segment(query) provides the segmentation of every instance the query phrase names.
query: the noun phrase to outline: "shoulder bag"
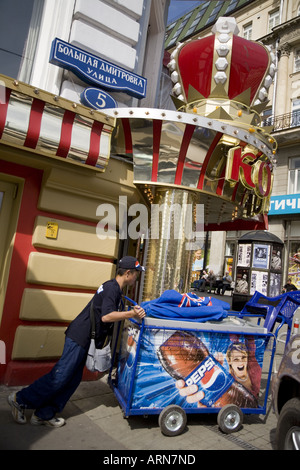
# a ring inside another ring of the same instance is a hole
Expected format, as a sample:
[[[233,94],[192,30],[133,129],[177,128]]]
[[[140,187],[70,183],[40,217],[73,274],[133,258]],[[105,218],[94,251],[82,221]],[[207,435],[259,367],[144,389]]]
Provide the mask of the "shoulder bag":
[[[86,361],[86,368],[92,372],[104,372],[111,368],[111,353],[110,338],[109,336],[105,342],[106,345],[101,349],[97,349],[95,343],[95,316],[93,306],[93,302],[91,302],[90,310],[91,328],[91,341]]]

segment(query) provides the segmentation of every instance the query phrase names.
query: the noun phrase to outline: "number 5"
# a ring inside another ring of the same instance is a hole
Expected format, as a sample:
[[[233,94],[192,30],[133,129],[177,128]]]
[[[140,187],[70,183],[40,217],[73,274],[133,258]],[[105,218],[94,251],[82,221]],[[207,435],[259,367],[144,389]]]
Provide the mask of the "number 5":
[[[97,99],[101,101],[101,102],[100,104],[97,100],[96,103],[99,108],[104,108],[106,105],[105,99],[105,95],[104,94],[100,92]]]

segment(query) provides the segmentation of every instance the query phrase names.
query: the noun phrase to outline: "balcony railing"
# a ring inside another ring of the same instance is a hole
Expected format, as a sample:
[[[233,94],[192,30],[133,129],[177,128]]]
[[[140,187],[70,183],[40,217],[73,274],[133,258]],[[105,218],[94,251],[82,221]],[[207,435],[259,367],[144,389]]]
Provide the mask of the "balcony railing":
[[[282,130],[296,127],[300,126],[300,110],[297,110],[292,112],[277,116],[271,116],[264,120],[262,123],[263,126],[273,126],[274,130],[273,129],[274,132]]]

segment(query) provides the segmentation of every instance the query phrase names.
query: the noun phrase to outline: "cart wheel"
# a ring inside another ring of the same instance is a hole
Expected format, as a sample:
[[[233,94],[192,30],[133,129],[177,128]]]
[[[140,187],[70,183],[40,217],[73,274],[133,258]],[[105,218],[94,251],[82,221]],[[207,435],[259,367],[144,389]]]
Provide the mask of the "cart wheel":
[[[242,425],[243,419],[243,414],[239,407],[235,405],[229,404],[221,409],[218,414],[217,421],[220,428],[224,433],[229,434],[238,431]]]
[[[185,411],[179,406],[175,405],[170,405],[163,409],[159,416],[159,425],[163,434],[167,436],[174,436],[178,435],[182,433],[186,426],[187,419]]]

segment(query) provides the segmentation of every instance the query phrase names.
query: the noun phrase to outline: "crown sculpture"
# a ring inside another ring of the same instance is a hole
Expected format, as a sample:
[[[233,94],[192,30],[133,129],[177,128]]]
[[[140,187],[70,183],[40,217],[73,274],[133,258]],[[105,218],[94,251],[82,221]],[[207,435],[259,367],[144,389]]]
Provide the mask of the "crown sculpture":
[[[174,85],[173,90],[175,96],[173,100],[177,108],[209,117],[229,121],[236,121],[243,126],[260,125],[260,114],[268,103],[268,90],[272,83],[276,68],[274,63],[275,57],[261,43],[253,42],[237,36],[239,31],[234,18],[228,18],[220,17],[212,29],[213,34],[202,39],[193,40],[177,45],[171,56],[171,60],[168,65]]]
[[[221,129],[224,133],[213,151],[216,157],[210,159],[210,167],[215,166],[214,171],[209,171],[209,164],[206,169],[206,176],[219,176],[219,181],[216,193],[220,195],[228,194],[227,182],[233,189],[232,195],[239,190],[235,185],[240,180],[244,187],[251,191],[257,196],[256,200],[242,193],[235,199],[242,201],[243,211],[238,214],[237,209],[234,216],[244,218],[267,213],[272,188],[274,156],[276,152],[276,140],[269,134],[271,127],[261,127],[261,119],[260,115],[268,103],[268,92],[276,72],[275,55],[263,45],[237,36],[239,31],[234,18],[220,17],[212,29],[213,35],[200,39],[179,43],[171,55],[171,59],[168,65],[174,86],[172,98],[177,110],[209,118],[208,127],[216,129],[216,122],[223,122]],[[227,158],[225,171],[220,171],[222,156]],[[205,189],[200,183],[197,189]]]
[[[134,183],[143,187],[151,204],[160,186],[188,190],[197,195],[197,201],[205,206],[205,225],[207,230],[234,230],[232,221],[252,221],[259,223],[250,229],[267,228],[267,216],[273,181],[273,170],[276,142],[270,134],[270,127],[262,127],[260,114],[268,103],[268,91],[272,83],[275,72],[275,56],[264,45],[237,36],[238,30],[235,19],[230,17],[218,18],[212,30],[212,34],[204,38],[178,43],[168,65],[173,83],[173,98],[177,111],[148,108],[121,108],[109,111],[119,124],[112,140],[112,151],[117,155],[132,156],[134,166]]]

